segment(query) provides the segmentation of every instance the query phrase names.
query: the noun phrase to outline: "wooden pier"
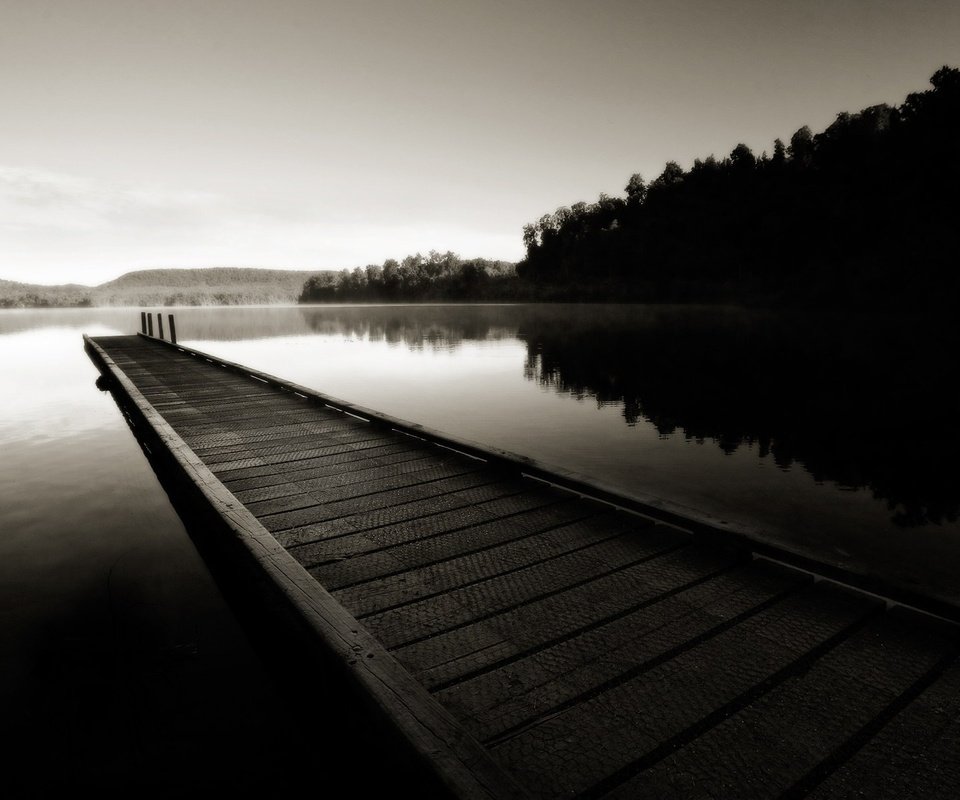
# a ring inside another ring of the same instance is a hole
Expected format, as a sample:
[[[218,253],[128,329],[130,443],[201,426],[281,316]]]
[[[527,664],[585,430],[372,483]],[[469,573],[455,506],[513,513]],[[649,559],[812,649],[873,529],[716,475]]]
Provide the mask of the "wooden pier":
[[[198,351],[139,335],[85,338],[89,356],[207,513],[204,524],[231,549],[254,590],[355,694],[364,713],[442,793],[458,797],[779,798],[960,797],[960,669],[956,625],[769,559],[776,553],[709,533],[642,504],[514,456],[440,435]]]

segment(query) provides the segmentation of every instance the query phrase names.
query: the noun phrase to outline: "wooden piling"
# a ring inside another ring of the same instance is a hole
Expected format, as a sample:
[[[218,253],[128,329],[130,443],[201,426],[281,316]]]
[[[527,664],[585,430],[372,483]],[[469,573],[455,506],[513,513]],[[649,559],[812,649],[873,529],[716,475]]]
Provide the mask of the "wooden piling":
[[[176,344],[177,342],[175,323],[173,313],[168,315],[169,320],[170,340],[172,344]]]
[[[147,333],[146,312],[141,311],[141,332],[145,334]]]
[[[146,314],[147,324],[147,335],[153,337],[153,331],[152,314]]]
[[[162,313],[158,312],[157,314],[158,332],[158,337],[163,340],[164,337],[163,324]]]

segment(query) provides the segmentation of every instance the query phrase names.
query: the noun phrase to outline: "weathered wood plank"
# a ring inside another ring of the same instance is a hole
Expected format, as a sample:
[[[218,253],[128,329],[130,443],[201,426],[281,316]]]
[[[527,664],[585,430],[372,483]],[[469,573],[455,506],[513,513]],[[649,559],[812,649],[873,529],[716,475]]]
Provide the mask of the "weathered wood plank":
[[[494,659],[488,651],[470,661],[447,662],[418,676],[430,689],[442,678],[445,684],[434,695],[482,741],[497,738],[598,694],[604,686],[669,659],[740,622],[802,586],[809,579],[797,573],[754,563],[723,571],[709,562],[677,564],[685,568],[687,574],[679,575],[675,585],[655,578],[643,590],[621,598],[621,606],[602,608],[593,620],[544,630],[529,624],[522,637],[498,628],[511,643]],[[659,559],[659,567],[669,566],[666,559]],[[402,664],[407,660],[397,652]]]
[[[353,436],[319,446],[258,456],[241,457],[242,453],[231,459],[216,462],[212,464],[217,474],[230,473],[249,467],[261,467],[266,465],[297,464],[313,459],[357,450],[367,446],[372,446],[376,443],[386,443],[390,441],[390,437],[371,429],[369,432],[361,432]]]
[[[323,458],[309,459],[296,465],[290,464],[268,465],[239,471],[253,474],[247,474],[233,477],[218,470],[218,476],[231,490],[240,491],[268,487],[288,481],[334,476],[375,467],[433,456],[433,454],[418,447],[411,447],[402,442],[397,442],[360,449],[359,448],[334,456]]]
[[[378,547],[372,543],[358,548],[356,539],[347,539],[350,535],[390,526],[393,534],[403,530],[400,525],[410,522],[415,536],[433,519],[444,513],[453,512],[475,520],[469,507],[488,501],[520,494],[526,488],[513,481],[495,481],[491,483],[482,483],[452,492],[444,492],[404,503],[362,510],[322,522],[276,532],[277,539],[299,557],[303,556],[295,548],[308,545],[314,549],[305,556],[315,563],[343,558]],[[438,490],[447,488],[435,485]]]
[[[623,534],[612,539],[598,542],[591,547],[560,555],[529,567],[445,593],[435,598],[411,603],[385,612],[363,617],[368,628],[389,648],[399,647],[430,638],[444,631],[464,626],[524,605],[623,570],[668,549],[679,547],[683,540],[673,530],[663,530],[657,535],[649,534],[638,540]]]
[[[290,477],[289,490],[282,493],[274,487],[268,487],[265,495],[263,489],[237,491],[237,495],[246,504],[266,500],[277,500],[296,492],[316,492],[330,500],[328,493],[349,487],[355,491],[370,491],[370,487],[385,488],[398,488],[400,484],[389,487],[388,482],[408,479],[426,481],[431,475],[443,473],[447,477],[462,473],[463,468],[475,469],[477,465],[468,463],[458,458],[447,458],[426,452],[422,452],[411,457],[376,466],[367,464],[365,469],[341,470],[335,474],[318,476],[312,475],[295,478]]]
[[[941,661],[948,643],[934,632],[917,627],[917,621],[888,616],[873,623],[819,658],[807,669],[793,675],[743,709],[618,787],[612,796],[623,798],[677,796],[705,799],[732,793],[746,800],[779,796],[831,755]]]
[[[186,438],[202,440],[213,437],[231,434],[248,435],[267,434],[278,429],[291,429],[302,424],[326,424],[343,416],[332,411],[325,411],[321,409],[312,410],[304,408],[301,415],[287,414],[277,419],[270,415],[255,415],[247,419],[228,421],[230,422],[205,420],[191,421],[181,421],[177,423],[177,429]]]
[[[174,413],[183,405],[199,409],[212,408],[227,408],[243,405],[248,405],[264,401],[274,401],[268,388],[238,387],[231,389],[225,387],[207,388],[195,388],[179,386],[175,389],[166,386],[153,389],[147,387],[144,395],[155,407],[166,415],[167,411]]]
[[[421,586],[452,587],[439,571],[421,573],[414,582],[405,576],[410,570],[426,570],[452,560],[474,556],[483,560],[483,554],[514,542],[522,542],[558,528],[569,530],[570,524],[595,515],[592,505],[571,499],[558,501],[551,496],[533,493],[516,495],[497,510],[485,508],[488,516],[482,523],[448,530],[441,527],[437,533],[409,541],[398,541],[391,529],[367,534],[367,541],[382,543],[381,547],[317,571],[315,576],[330,589],[355,590],[369,597],[399,590],[405,598]],[[477,568],[484,569],[478,561]],[[520,544],[525,548],[533,546]]]
[[[578,635],[587,635],[586,646],[598,646],[599,640],[588,635],[592,630],[636,609],[727,571],[742,560],[742,553],[671,547],[671,539],[666,539],[664,549],[651,552],[654,556],[624,569],[542,598],[525,605],[394,651],[398,658],[415,672],[430,689],[447,686],[530,652],[560,644],[569,639],[574,640],[560,651],[571,651],[575,659],[581,645]],[[550,651],[544,657],[555,658],[558,653]]]
[[[248,506],[252,512],[260,517],[311,509],[319,505],[328,506],[332,503],[353,499],[359,500],[367,496],[414,487],[426,486],[433,483],[451,480],[483,472],[483,466],[460,459],[453,459],[445,463],[427,463],[418,468],[407,470],[393,470],[391,474],[382,475],[375,480],[354,481],[350,480],[338,484],[322,479],[302,481],[303,490],[298,494],[265,500],[250,502]]]
[[[886,800],[953,800],[960,796],[960,664],[955,662],[942,675],[938,676],[880,730],[808,795],[813,800],[850,800],[867,797]]]
[[[205,458],[209,455],[221,455],[225,453],[241,452],[248,449],[266,445],[293,445],[307,437],[340,432],[348,429],[338,419],[325,422],[313,421],[297,423],[285,426],[277,426],[265,433],[262,429],[255,431],[222,431],[215,435],[187,435],[183,437],[199,455]]]
[[[266,514],[261,517],[263,523],[269,530],[278,532],[310,526],[344,517],[354,517],[359,513],[406,505],[416,501],[454,493],[463,489],[485,485],[496,481],[496,476],[484,470],[476,469],[468,474],[365,495],[344,501],[328,503],[294,511]]]
[[[278,440],[270,440],[240,447],[216,448],[203,454],[205,462],[216,472],[218,464],[233,462],[240,458],[258,458],[267,460],[275,456],[286,456],[332,445],[369,440],[372,433],[374,438],[383,438],[381,433],[367,427],[362,429],[338,428],[320,432],[304,431],[300,435]]]
[[[288,420],[307,420],[315,416],[307,404],[293,401],[287,401],[283,398],[277,399],[265,398],[261,400],[239,403],[225,407],[215,405],[207,407],[182,407],[167,410],[164,415],[174,426],[183,423],[204,421],[225,424],[251,419],[259,420],[266,416]]]
[[[621,535],[637,527],[635,517],[612,510],[598,513],[584,502],[579,508],[586,518],[578,524],[560,525],[491,547],[487,536],[483,536],[480,549],[414,569],[406,569],[389,577],[383,577],[331,593],[357,616],[381,612],[522,569],[530,568],[561,555],[583,551],[596,544]],[[577,509],[575,504],[570,511],[575,513]]]
[[[359,560],[365,556],[376,556],[400,545],[417,547],[438,538],[456,534],[483,522],[495,525],[527,510],[546,507],[554,508],[560,501],[554,493],[537,489],[530,489],[513,481],[488,484],[387,509],[354,515],[297,532],[297,539],[289,544],[291,552],[315,574],[327,576],[333,571],[335,585],[337,576],[350,581],[367,562]]]
[[[687,736],[695,737],[707,729],[797,672],[850,635],[851,630],[877,607],[860,598],[819,586],[787,598],[772,607],[664,663],[608,688],[598,695],[547,718],[495,745],[492,750],[500,763],[516,775],[535,796],[550,797],[569,796],[586,791],[646,758],[673,748]]]

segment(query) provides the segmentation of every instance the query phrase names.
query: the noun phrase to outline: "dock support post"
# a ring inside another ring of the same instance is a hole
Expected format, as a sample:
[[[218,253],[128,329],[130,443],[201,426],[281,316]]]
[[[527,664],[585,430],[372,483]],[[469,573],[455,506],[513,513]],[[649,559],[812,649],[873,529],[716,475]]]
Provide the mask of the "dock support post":
[[[164,338],[163,324],[162,313],[158,311],[157,316],[158,332],[158,336],[161,340]]]
[[[170,340],[173,345],[177,343],[175,323],[173,313],[168,315],[169,320]]]
[[[147,332],[146,312],[141,311],[141,332],[146,334]]]
[[[152,337],[153,335],[153,329],[152,314],[147,314],[147,325],[148,327],[147,334]]]

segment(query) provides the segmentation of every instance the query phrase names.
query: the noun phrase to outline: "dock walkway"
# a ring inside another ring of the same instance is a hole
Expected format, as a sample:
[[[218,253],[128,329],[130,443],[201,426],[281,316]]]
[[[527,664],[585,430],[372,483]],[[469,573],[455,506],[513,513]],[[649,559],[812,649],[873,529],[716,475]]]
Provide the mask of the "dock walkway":
[[[551,476],[541,468],[391,420],[212,356],[138,335],[87,338],[88,353],[153,431],[263,575],[371,699],[371,705],[456,796],[679,798],[960,797],[960,669],[955,626],[757,556],[749,548],[716,543],[655,519],[600,490],[592,494],[564,475]]]

